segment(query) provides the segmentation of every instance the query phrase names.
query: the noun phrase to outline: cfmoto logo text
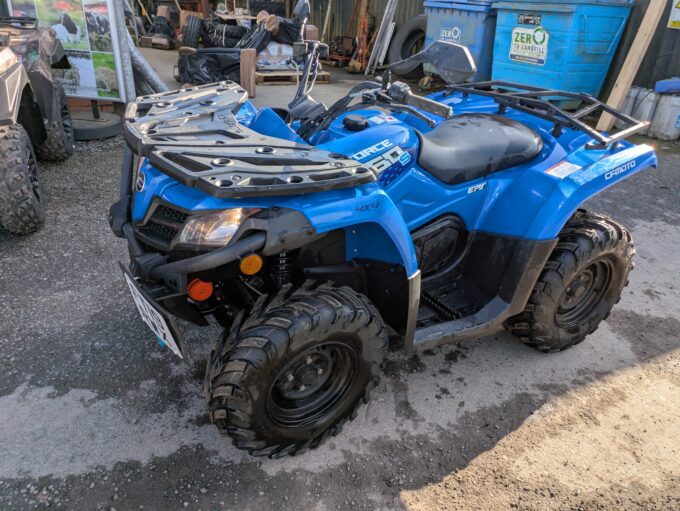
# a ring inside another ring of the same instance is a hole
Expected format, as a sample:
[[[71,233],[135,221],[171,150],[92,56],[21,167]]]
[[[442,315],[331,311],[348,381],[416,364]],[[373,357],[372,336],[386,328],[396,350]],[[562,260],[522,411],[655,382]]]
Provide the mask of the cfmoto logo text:
[[[606,173],[605,176],[605,180],[609,180],[626,172],[636,167],[636,162],[637,161],[633,160],[613,170]]]

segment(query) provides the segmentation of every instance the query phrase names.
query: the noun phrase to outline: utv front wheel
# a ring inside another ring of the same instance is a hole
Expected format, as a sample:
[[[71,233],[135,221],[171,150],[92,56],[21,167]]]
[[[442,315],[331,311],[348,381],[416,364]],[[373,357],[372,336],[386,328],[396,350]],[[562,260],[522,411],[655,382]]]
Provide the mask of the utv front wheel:
[[[0,224],[9,231],[19,234],[28,234],[37,230],[44,223],[45,214],[42,202],[40,178],[37,163],[32,144],[26,131],[20,124],[0,127]]]
[[[602,320],[606,319],[614,305],[619,302],[622,291],[628,283],[628,276],[634,265],[632,261],[635,251],[630,233],[620,224],[605,216],[586,212],[581,210],[573,216],[560,234],[558,243],[537,282],[524,312],[510,319],[507,326],[513,334],[525,343],[543,352],[558,352],[582,342],[586,336],[595,331]]]
[[[224,335],[208,362],[205,387],[212,420],[220,431],[231,436],[236,446],[258,456],[278,457],[297,454],[320,445],[327,437],[337,434],[348,419],[354,418],[358,406],[367,400],[371,390],[378,383],[387,341],[385,329],[378,313],[366,297],[346,287],[338,288],[326,283],[318,287],[308,284],[293,292],[287,287],[272,299],[261,298],[243,324],[237,319],[229,333]]]

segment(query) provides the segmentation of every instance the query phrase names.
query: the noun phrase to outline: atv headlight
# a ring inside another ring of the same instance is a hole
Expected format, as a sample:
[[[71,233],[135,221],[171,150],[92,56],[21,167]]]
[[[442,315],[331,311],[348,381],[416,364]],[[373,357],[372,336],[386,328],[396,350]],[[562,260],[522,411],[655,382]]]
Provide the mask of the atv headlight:
[[[220,247],[225,246],[229,243],[244,220],[260,210],[256,209],[236,208],[199,216],[192,219],[187,222],[182,231],[179,242],[181,244],[185,244],[215,247]]]

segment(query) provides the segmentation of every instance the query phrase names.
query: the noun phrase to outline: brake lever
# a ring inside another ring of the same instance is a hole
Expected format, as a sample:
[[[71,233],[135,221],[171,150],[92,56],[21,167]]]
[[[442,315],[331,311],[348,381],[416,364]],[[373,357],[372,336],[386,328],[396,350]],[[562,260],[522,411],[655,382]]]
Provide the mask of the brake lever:
[[[378,103],[382,106],[393,111],[407,113],[427,123],[431,129],[437,126],[437,122],[411,106],[396,103],[392,101],[387,96],[387,102],[384,97],[381,98],[376,98]]]

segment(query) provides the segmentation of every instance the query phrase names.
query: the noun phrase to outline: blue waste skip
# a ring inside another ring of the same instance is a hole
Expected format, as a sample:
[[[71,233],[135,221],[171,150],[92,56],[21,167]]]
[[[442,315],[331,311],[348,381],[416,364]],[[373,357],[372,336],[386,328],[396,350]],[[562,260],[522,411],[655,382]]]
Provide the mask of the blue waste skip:
[[[549,88],[588,93],[597,97],[601,90],[630,13],[633,0],[572,0],[568,2],[558,3],[536,1],[528,2],[501,2],[492,4],[498,13],[494,47],[492,79],[515,82]]]
[[[491,76],[493,47],[493,43],[496,26],[496,11],[491,7],[492,1],[477,0],[473,1],[459,0],[455,1],[445,0],[428,0],[424,2],[425,12],[428,16],[426,36],[426,47],[438,40],[452,42],[467,46],[475,60],[478,71],[470,80],[475,81],[489,80]],[[433,72],[432,67],[425,65],[426,72]]]

